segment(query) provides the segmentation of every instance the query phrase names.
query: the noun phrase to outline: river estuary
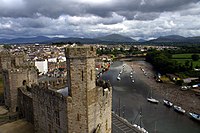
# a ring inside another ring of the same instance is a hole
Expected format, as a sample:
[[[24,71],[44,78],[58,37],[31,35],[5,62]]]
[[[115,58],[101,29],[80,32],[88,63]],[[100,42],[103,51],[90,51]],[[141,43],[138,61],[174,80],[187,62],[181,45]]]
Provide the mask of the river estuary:
[[[139,124],[139,119],[136,119],[140,110],[142,110],[142,117],[141,122],[143,127],[150,133],[200,133],[200,124],[195,121],[191,120],[186,114],[184,115],[178,113],[173,110],[173,108],[168,108],[164,106],[162,102],[163,98],[162,97],[158,95],[153,95],[161,102],[158,104],[154,104],[147,102],[146,98],[150,91],[150,87],[140,79],[140,75],[137,75],[137,72],[133,74],[133,77],[135,81],[133,84],[130,78],[131,67],[127,65],[126,65],[124,70],[125,70],[121,75],[121,80],[117,80],[116,78],[122,68],[123,62],[121,62],[117,61],[112,64],[109,70],[103,74],[102,78],[106,80],[109,80],[113,87],[113,111],[115,111],[118,115],[120,110],[120,115],[122,116],[130,122],[133,122]],[[120,109],[119,108],[120,105]]]

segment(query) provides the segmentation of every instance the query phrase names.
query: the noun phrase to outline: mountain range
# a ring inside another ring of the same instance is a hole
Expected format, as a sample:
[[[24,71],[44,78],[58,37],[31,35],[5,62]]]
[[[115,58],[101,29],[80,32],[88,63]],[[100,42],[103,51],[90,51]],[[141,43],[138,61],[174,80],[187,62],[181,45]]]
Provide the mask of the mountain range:
[[[159,37],[156,39],[151,40],[148,42],[161,43],[174,43],[172,42],[177,43],[188,43],[186,42],[191,43],[200,43],[200,36],[198,37],[185,37],[177,35],[171,35],[167,36],[163,36]]]
[[[0,39],[0,43],[3,44],[18,44],[37,43],[57,43],[61,42],[65,43],[70,42],[74,43],[74,42],[78,43],[87,44],[98,44],[96,43],[103,44],[115,44],[128,43],[126,44],[135,43],[141,43],[139,44],[146,43],[186,43],[200,43],[200,36],[196,37],[185,37],[177,35],[162,36],[157,38],[157,39],[150,40],[148,41],[141,39],[137,41],[129,37],[120,35],[118,34],[111,34],[105,36],[94,38],[80,38],[76,37],[62,38],[57,37],[51,38],[44,36],[40,36],[29,38],[24,38],[6,39]]]

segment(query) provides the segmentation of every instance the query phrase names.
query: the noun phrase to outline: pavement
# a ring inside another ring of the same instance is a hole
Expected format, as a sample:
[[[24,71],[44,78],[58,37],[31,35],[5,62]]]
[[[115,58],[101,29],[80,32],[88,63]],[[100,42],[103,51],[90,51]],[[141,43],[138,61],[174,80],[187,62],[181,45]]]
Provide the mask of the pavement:
[[[34,132],[33,128],[34,129],[32,124],[22,119],[9,123],[7,123],[5,124],[0,126],[0,133],[34,133]]]
[[[3,115],[9,112],[8,111],[5,107],[6,106],[0,106],[0,115]]]

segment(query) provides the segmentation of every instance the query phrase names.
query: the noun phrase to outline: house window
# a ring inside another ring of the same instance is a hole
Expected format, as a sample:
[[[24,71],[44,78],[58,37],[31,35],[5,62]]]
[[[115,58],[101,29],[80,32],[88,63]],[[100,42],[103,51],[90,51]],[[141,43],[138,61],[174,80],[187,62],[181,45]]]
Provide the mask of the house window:
[[[77,114],[77,121],[80,121],[80,114]]]
[[[51,119],[51,111],[49,106],[47,106],[47,113],[48,119],[52,120]]]
[[[52,127],[49,123],[48,126],[49,133],[52,133]]]
[[[82,82],[83,80],[83,69],[82,71]]]
[[[57,111],[55,111],[55,116],[56,124],[59,125],[60,125],[60,121],[59,112]]]
[[[93,80],[92,77],[92,69],[91,72],[91,80]]]
[[[108,120],[106,120],[106,130],[108,130]]]

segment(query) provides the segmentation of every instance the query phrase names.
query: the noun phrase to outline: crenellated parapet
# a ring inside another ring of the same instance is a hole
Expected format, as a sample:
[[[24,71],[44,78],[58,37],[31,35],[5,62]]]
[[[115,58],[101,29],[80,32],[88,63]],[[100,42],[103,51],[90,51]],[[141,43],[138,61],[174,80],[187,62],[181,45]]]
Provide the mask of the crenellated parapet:
[[[91,58],[89,57],[95,58],[96,56],[96,47],[92,46],[73,46],[75,47],[68,46],[70,47],[66,47],[65,50],[66,54],[66,58],[73,58],[71,59],[76,58]]]
[[[35,84],[33,84],[31,88],[32,88],[33,104],[34,120],[34,124],[35,132],[42,133],[47,133],[50,126],[53,131],[60,132],[67,132],[67,97],[66,97],[59,93],[54,90],[50,89],[47,84],[40,83],[39,85]]]
[[[53,89],[49,88],[49,86],[45,83],[41,83],[37,84],[32,84],[32,87],[31,85],[33,95],[38,97],[42,96],[40,97],[43,98],[41,97],[45,95],[43,94],[48,95],[55,98],[56,99],[58,99],[64,102],[66,102],[66,100],[67,98],[60,93],[57,92]]]

